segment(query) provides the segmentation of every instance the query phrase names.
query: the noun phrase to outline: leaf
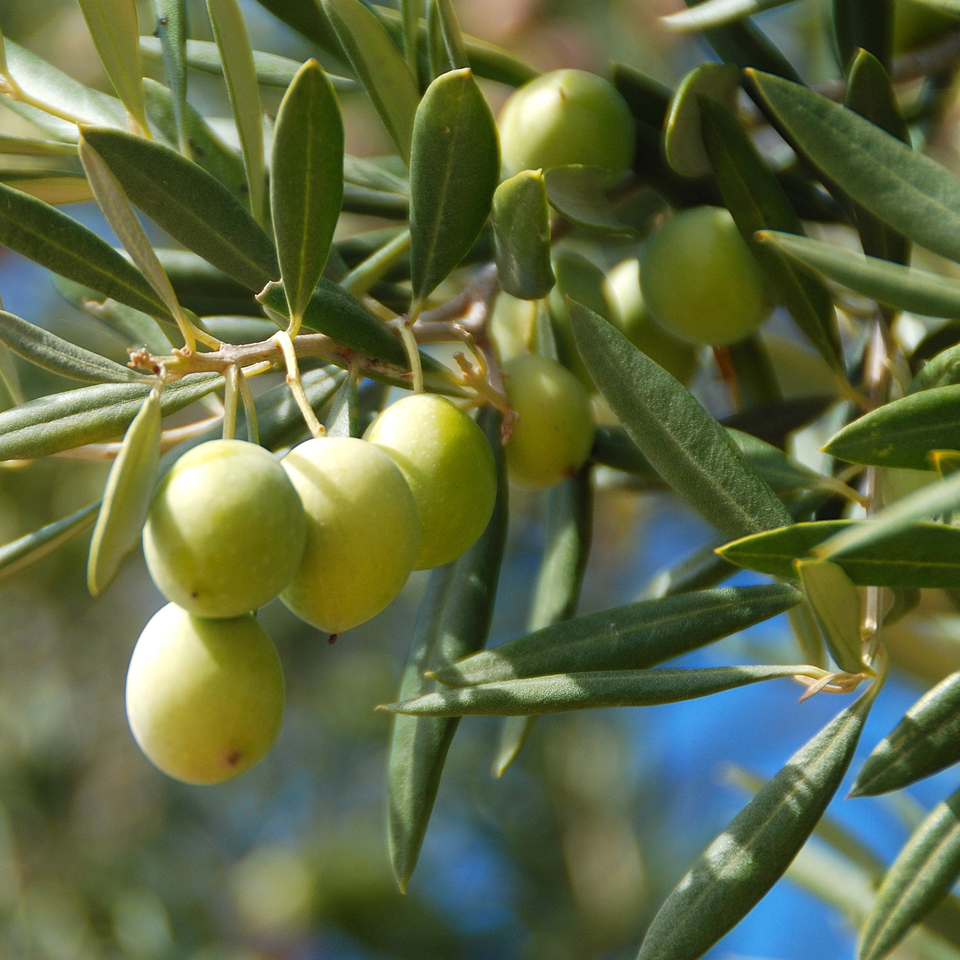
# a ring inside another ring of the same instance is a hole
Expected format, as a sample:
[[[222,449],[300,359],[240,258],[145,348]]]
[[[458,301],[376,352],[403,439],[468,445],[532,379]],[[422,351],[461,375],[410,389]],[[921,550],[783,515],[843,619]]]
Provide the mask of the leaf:
[[[874,749],[865,762],[850,792],[850,797],[873,796],[900,789],[938,772],[960,761],[960,672],[955,672],[945,678],[914,704],[899,723]]]
[[[37,399],[0,413],[0,459],[33,459],[91,443],[103,442],[121,435],[139,411],[151,387],[145,384],[118,384],[113,383],[80,388]],[[223,384],[220,374],[190,374],[165,388],[160,399],[161,410],[164,416],[185,408]]]
[[[757,682],[788,677],[811,671],[811,667],[793,666],[771,666],[605,671],[552,675],[501,681],[429,693],[397,703],[382,706],[377,709],[415,716],[444,717],[472,715],[521,716],[610,707],[651,706],[696,699]]]
[[[187,57],[186,51],[188,26],[187,21],[186,0],[153,0],[153,8],[157,23],[155,43],[161,49],[167,84],[171,94],[171,103],[178,137],[177,142],[181,151],[188,155],[189,145],[186,123]],[[145,38],[140,37],[140,54],[144,52],[143,44]]]
[[[15,574],[50,554],[90,525],[96,517],[101,501],[97,501],[59,521],[47,525],[0,547],[0,579],[4,579]]]
[[[167,309],[140,272],[107,243],[81,224],[52,207],[17,190],[0,185],[0,243],[68,279],[96,288],[100,293],[154,316],[172,319]]]
[[[265,177],[262,112],[252,50],[243,17],[237,0],[206,0],[208,12],[223,67],[223,73],[238,133],[247,176],[250,209],[255,219],[260,223],[264,214]]]
[[[574,224],[609,233],[627,236],[637,236],[639,232],[636,226],[626,221],[616,206],[607,195],[609,184],[610,172],[601,168],[579,165],[556,166],[544,172],[544,180],[550,204],[565,218]]]
[[[784,612],[801,600],[801,593],[787,584],[766,585],[705,590],[631,604],[553,624],[434,672],[443,684],[461,686],[552,674],[578,673],[594,670],[635,670],[654,666]]]
[[[863,653],[860,633],[861,613],[860,596],[854,584],[841,567],[828,561],[811,559],[797,561],[795,565],[808,603],[834,661],[842,671],[855,674],[863,670],[862,659]]]
[[[75,345],[33,324],[5,311],[0,310],[0,340],[13,351],[36,365],[65,377],[95,383],[115,382],[124,383],[143,381],[143,375],[104,357]]]
[[[457,560],[432,572],[402,678],[399,696],[405,700],[435,686],[423,678],[424,670],[469,654],[483,646],[488,636],[506,535],[508,506],[507,487],[498,416],[489,406],[481,412],[480,421],[497,459],[498,495],[492,519],[478,541]],[[457,726],[456,720],[399,717],[394,718],[388,765],[388,799],[387,822],[391,864],[400,889],[404,890],[415,867],[435,800],[445,759]]]
[[[861,931],[858,960],[876,960],[888,954],[914,924],[921,922],[950,891],[960,874],[960,790],[935,808],[908,840],[887,873]]]
[[[281,384],[256,398],[257,419],[260,445],[274,452],[293,446],[310,436],[301,411],[286,383]],[[307,400],[318,417],[323,415],[324,410],[334,397],[344,378],[344,372],[332,365],[302,372],[301,378]],[[243,421],[243,412],[238,410],[238,430]]]
[[[259,291],[266,283],[279,277],[275,251],[268,236],[232,194],[208,173],[167,147],[116,130],[84,129],[84,137],[103,159],[123,188],[129,200],[170,235],[248,289]],[[84,278],[76,278],[83,282],[92,282]]]
[[[796,143],[806,157],[854,200],[880,219],[910,239],[950,259],[960,260],[960,181],[939,164],[919,153],[849,109],[832,102],[803,86],[757,72],[747,71],[765,105],[792,143]]]
[[[465,43],[461,33],[457,16],[451,0],[428,0],[427,13],[427,29],[430,55],[431,71],[434,78],[445,72],[469,67],[470,63]]]
[[[697,6],[660,18],[661,25],[671,31],[683,32],[707,29],[724,25],[788,3],[793,0],[707,0]]]
[[[76,152],[75,145],[58,141],[22,137],[9,134],[0,134],[0,154],[8,154],[22,156],[36,156],[65,157],[76,158]]]
[[[415,299],[421,301],[461,262],[478,238],[489,214],[500,171],[499,145],[496,126],[490,109],[469,69],[448,72],[432,82],[417,109],[410,156],[410,216],[412,280]]]
[[[156,392],[152,390],[126,432],[118,454],[111,467],[104,491],[103,499],[91,540],[87,570],[88,590],[96,597],[112,579],[125,555],[137,543],[148,512],[158,471],[162,426],[159,400]]]
[[[312,0],[258,0],[261,6],[283,22],[341,61],[344,56],[336,35],[319,4]]]
[[[638,350],[609,323],[573,300],[568,301],[579,352],[593,379],[630,436],[669,486],[724,535],[734,538],[790,524],[792,518],[770,488],[745,461],[724,430],[678,381]]]
[[[324,424],[327,437],[360,437],[362,433],[359,423],[359,411],[356,379],[347,375],[334,397],[329,413]]]
[[[738,569],[716,553],[716,548],[724,541],[714,540],[699,548],[678,563],[659,572],[648,582],[638,597],[642,600],[651,600],[711,588],[732,576]],[[802,609],[794,606],[791,610]]]
[[[523,171],[499,184],[494,194],[492,214],[495,240],[498,277],[502,290],[519,299],[535,300],[546,296],[556,282],[550,262],[550,229],[547,193],[542,174],[538,171]]]
[[[288,89],[281,104],[275,125],[271,173],[271,208],[279,265],[293,323],[297,327],[327,261],[343,198],[343,162],[344,140],[343,124],[333,87],[315,60],[305,63]]]
[[[874,55],[885,68],[889,66],[893,44],[894,0],[833,0],[833,13],[834,29],[841,67],[845,66],[861,48]]]
[[[403,28],[403,46],[406,63],[415,82],[418,78],[417,45],[422,4],[421,0],[400,0],[400,9]]]
[[[824,448],[825,452],[842,460],[870,465],[929,470],[932,466],[929,457],[933,450],[960,449],[960,385],[951,385],[913,393],[876,409],[849,424],[832,437]]]
[[[649,926],[636,960],[693,960],[703,954],[745,916],[784,873],[817,824],[844,777],[879,685],[875,683],[866,693],[833,720],[788,761],[787,765],[767,784],[708,847],[674,889]]]
[[[782,300],[798,325],[831,368],[845,376],[845,364],[834,307],[829,293],[821,281],[809,273],[755,240],[756,231],[769,228],[803,236],[802,224],[782,187],[758,152],[751,139],[734,115],[717,104],[705,100],[700,107],[700,124],[705,148],[725,201],[741,234],[756,257],[773,293]]]
[[[960,0],[917,0],[918,3],[922,5],[954,17],[960,17]]]
[[[420,98],[415,80],[389,35],[377,17],[359,0],[321,0],[322,6],[354,71],[361,82],[404,162],[409,163],[415,115]]]
[[[960,587],[960,529],[939,523],[912,522],[893,535],[875,543],[868,543],[830,557],[855,584],[901,588],[935,588],[948,589]],[[801,523],[734,541],[718,549],[719,555],[738,565],[777,577],[790,578],[794,576],[793,562],[809,556],[819,546],[838,533],[863,527],[871,521],[838,520]]]

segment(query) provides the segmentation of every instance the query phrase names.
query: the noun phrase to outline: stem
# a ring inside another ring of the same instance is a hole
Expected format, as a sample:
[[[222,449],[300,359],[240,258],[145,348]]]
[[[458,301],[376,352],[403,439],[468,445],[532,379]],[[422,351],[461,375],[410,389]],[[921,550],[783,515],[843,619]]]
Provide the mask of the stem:
[[[259,434],[256,407],[248,380],[243,371],[238,368],[238,381],[245,414],[247,438],[248,442],[259,444]]]
[[[292,339],[285,331],[279,331],[272,339],[276,341],[282,351],[287,370],[286,381],[312,435],[315,438],[324,436],[325,432],[310,404],[306,396],[299,373],[296,353]]]
[[[233,364],[224,371],[225,380],[224,411],[222,434],[222,439],[233,439],[235,435],[238,391],[239,368]]]

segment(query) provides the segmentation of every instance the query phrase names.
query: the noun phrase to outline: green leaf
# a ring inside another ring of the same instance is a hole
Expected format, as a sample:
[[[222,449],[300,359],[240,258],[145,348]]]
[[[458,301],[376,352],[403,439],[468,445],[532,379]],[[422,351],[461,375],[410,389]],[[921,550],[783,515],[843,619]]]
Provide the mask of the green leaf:
[[[931,470],[930,453],[935,450],[960,449],[960,384],[913,393],[876,409],[849,424],[832,437],[823,450],[843,460],[877,466],[905,467],[920,470]]]
[[[75,345],[33,324],[5,311],[0,310],[0,341],[16,353],[38,366],[68,378],[95,383],[113,382],[117,383],[142,382],[144,375],[104,357]]]
[[[100,500],[58,521],[47,525],[0,547],[0,579],[4,579],[33,564],[53,552],[87,527],[94,521],[100,506]]]
[[[186,0],[153,0],[153,8],[157,22],[155,42],[161,51],[167,82],[171,95],[171,102],[177,134],[177,142],[182,152],[186,153],[189,149],[189,136],[186,124],[187,58],[186,50],[188,26],[187,21]],[[142,54],[144,37],[139,39],[141,56]]]
[[[470,65],[465,43],[461,33],[457,16],[451,0],[428,0],[427,15],[427,28],[431,70],[434,78],[445,72],[464,68]]]
[[[700,124],[705,148],[725,201],[741,234],[756,257],[775,296],[782,300],[800,328],[834,371],[845,375],[844,357],[833,304],[829,293],[821,281],[754,239],[756,231],[769,228],[799,235],[804,233],[802,224],[782,187],[758,152],[751,139],[734,115],[719,105],[705,100],[700,106]]]
[[[259,444],[272,451],[276,451],[294,446],[310,436],[301,411],[285,382],[256,398]],[[301,378],[307,400],[318,417],[322,416],[341,385],[345,375],[339,368],[328,366],[302,372]],[[243,410],[238,412],[238,430],[243,421]]]
[[[770,780],[701,855],[661,907],[648,929],[636,960],[694,960],[702,955],[732,928],[754,907],[786,870],[812,832],[840,784],[852,758],[860,733],[880,684],[876,684],[797,752],[774,778]]]
[[[737,567],[718,555],[715,549],[724,542],[718,539],[710,542],[698,549],[678,563],[659,572],[648,582],[639,596],[639,600],[653,600],[713,587],[730,577],[737,571]],[[795,607],[790,610],[801,609]]]
[[[858,960],[876,960],[887,955],[913,925],[922,921],[950,891],[960,874],[960,790],[935,808],[908,840],[885,876],[870,913],[861,930]]]
[[[954,17],[960,17],[960,0],[917,0],[918,3],[922,5]]]
[[[84,137],[103,159],[123,188],[130,201],[175,239],[198,254],[248,289],[257,290],[280,275],[275,252],[268,236],[232,194],[208,173],[167,147],[114,130],[84,129]],[[74,278],[91,283],[87,278]]]
[[[892,53],[894,21],[894,0],[833,0],[833,11],[834,29],[841,67],[845,66],[861,48],[874,55],[885,68],[889,65]]]
[[[404,162],[409,163],[415,115],[420,98],[416,83],[402,56],[379,20],[360,0],[321,0],[323,9],[333,27],[354,71],[361,82]]]
[[[666,28],[673,31],[682,32],[702,30],[725,25],[773,8],[784,5],[793,0],[706,0],[699,5],[660,18],[660,23]]]
[[[341,61],[345,57],[336,36],[319,3],[314,0],[258,0],[261,6],[283,22]]]
[[[414,716],[445,717],[472,715],[523,716],[607,707],[652,706],[700,698],[761,681],[789,677],[810,671],[811,667],[793,666],[749,666],[691,669],[667,669],[559,674],[487,683],[458,689],[427,693],[404,701],[383,706],[378,709]]]
[[[415,696],[436,686],[422,677],[425,670],[459,658],[483,647],[488,635],[506,535],[508,508],[507,486],[500,434],[500,418],[489,406],[480,413],[480,422],[494,450],[498,471],[498,494],[491,522],[477,542],[457,560],[432,572],[403,674],[399,694],[404,699]],[[404,890],[415,867],[434,803],[445,759],[457,726],[457,720],[398,717],[394,718],[388,765],[388,799],[387,822],[391,864],[400,889]]]
[[[253,55],[243,17],[237,0],[206,0],[208,13],[222,61],[224,77],[240,141],[249,192],[250,209],[255,219],[260,222],[264,213],[265,177],[262,112]]]
[[[172,319],[167,309],[140,272],[107,243],[81,224],[50,206],[17,190],[0,185],[0,243],[68,279],[96,288],[100,293],[154,316]]]
[[[150,506],[158,470],[162,429],[160,403],[156,392],[152,390],[126,432],[118,454],[111,467],[104,491],[103,499],[91,540],[87,570],[88,590],[96,597],[112,579],[126,553],[137,543]]]
[[[438,680],[448,685],[462,686],[550,674],[577,673],[594,670],[635,670],[654,666],[784,612],[801,600],[801,593],[787,584],[764,585],[700,591],[627,605],[551,625],[434,672]]]
[[[618,208],[607,196],[610,172],[601,168],[578,165],[552,167],[543,175],[550,204],[566,219],[571,223],[607,233],[628,236],[636,236],[640,233],[635,225],[625,220]]]
[[[361,437],[357,386],[355,378],[347,376],[334,396],[329,413],[324,424],[327,437]]]
[[[828,561],[811,559],[796,561],[796,568],[804,591],[805,597],[824,638],[833,660],[842,671],[855,674],[862,670],[862,645],[860,633],[861,613],[861,601],[856,587],[841,567]]]
[[[780,127],[810,161],[860,205],[910,239],[950,259],[960,260],[960,182],[942,166],[920,154],[853,111],[825,98],[806,87],[754,71],[749,71],[756,89]]]
[[[672,98],[664,127],[664,150],[668,162],[675,172],[689,178],[702,177],[711,173],[713,168],[705,149],[700,125],[701,101],[708,100],[716,101],[732,112],[736,107],[739,90],[740,70],[732,64],[705,63],[691,70],[680,83]]]
[[[902,588],[935,588],[948,589],[960,587],[960,528],[938,523],[912,522],[892,536],[832,555],[831,559],[855,584]],[[811,556],[814,549],[835,535],[844,531],[866,528],[867,521],[838,520],[801,523],[738,540],[721,547],[717,552],[724,558],[741,566],[777,577],[790,578],[795,576],[793,562]]]
[[[790,524],[791,517],[770,488],[745,461],[725,431],[679,382],[636,348],[611,325],[576,301],[568,301],[579,351],[592,378],[631,437],[668,485],[723,534],[734,538]]]
[[[0,413],[0,459],[33,459],[87,444],[110,440],[123,433],[140,410],[151,387],[145,384],[111,384],[85,387],[47,396]],[[161,410],[164,416],[180,410],[210,393],[224,382],[219,374],[190,374],[165,388],[160,399]]]
[[[344,132],[339,106],[333,88],[322,69],[313,59],[305,63],[285,94],[278,113],[274,134],[271,174],[271,208],[280,270],[289,305],[289,314],[297,327],[327,261],[343,198],[343,166]]]
[[[24,156],[63,157],[76,158],[76,153],[75,145],[58,141],[22,137],[9,134],[0,134],[0,154]]]
[[[550,229],[547,193],[542,174],[537,171],[523,171],[499,185],[494,194],[492,215],[496,248],[496,258],[499,282],[505,292],[520,299],[534,300],[546,296],[556,282],[550,262]]]
[[[424,300],[468,253],[480,234],[489,214],[500,171],[499,145],[496,126],[488,105],[469,69],[445,73],[430,84],[416,112],[410,159],[411,178],[410,230],[413,292],[417,300]]]
[[[776,232],[763,231],[757,238],[764,245],[774,246],[795,261],[805,264],[832,280],[860,294],[892,307],[923,315],[952,318],[960,317],[960,281],[928,271],[893,263],[885,259],[870,257],[814,239]]]
[[[420,18],[422,4],[421,0],[400,0],[400,9],[403,28],[403,46],[406,64],[415,81],[418,79],[418,64],[417,52]]]
[[[902,788],[938,772],[960,761],[960,671],[946,677],[914,704],[899,723],[874,749],[864,764],[851,790],[851,797],[878,795]]]

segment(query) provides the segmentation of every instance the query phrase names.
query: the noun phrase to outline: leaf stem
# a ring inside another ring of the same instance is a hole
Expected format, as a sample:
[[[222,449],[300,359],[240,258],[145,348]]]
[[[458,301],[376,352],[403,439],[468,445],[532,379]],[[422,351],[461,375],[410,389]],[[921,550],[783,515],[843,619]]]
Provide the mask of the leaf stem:
[[[324,427],[319,421],[309,402],[303,387],[298,368],[297,355],[292,339],[285,331],[279,331],[272,339],[277,343],[282,351],[284,360],[287,370],[286,381],[311,433],[314,438],[325,436]]]

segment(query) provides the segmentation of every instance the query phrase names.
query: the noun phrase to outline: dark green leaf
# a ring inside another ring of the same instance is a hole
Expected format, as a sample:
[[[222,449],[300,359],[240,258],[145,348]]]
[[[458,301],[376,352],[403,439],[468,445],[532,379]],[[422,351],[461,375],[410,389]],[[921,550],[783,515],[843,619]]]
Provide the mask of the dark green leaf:
[[[923,920],[950,891],[960,874],[960,790],[935,808],[909,839],[886,875],[861,932],[858,960],[876,960],[887,955],[913,925]]]
[[[188,135],[185,121],[187,82],[187,55],[186,51],[188,30],[186,6],[186,0],[152,0],[157,23],[155,44],[161,49],[167,82],[171,95],[172,108],[181,150],[188,149]],[[142,54],[145,37],[139,39]]]
[[[84,445],[113,439],[124,432],[141,408],[152,387],[145,384],[106,384],[81,388],[41,398],[0,413],[0,459],[33,459]],[[160,402],[164,416],[184,408],[222,385],[223,379],[218,373],[190,375],[164,388]]]
[[[432,82],[416,111],[410,160],[411,207],[410,216],[412,278],[414,295],[417,300],[424,300],[468,253],[479,236],[489,214],[500,171],[499,145],[496,126],[490,109],[469,69],[447,72]]]
[[[887,586],[893,588],[933,588],[950,589],[960,586],[960,528],[938,523],[913,522],[890,537],[830,556],[857,585]],[[864,521],[837,520],[802,523],[735,541],[719,549],[719,555],[741,566],[774,576],[789,578],[794,576],[793,561],[811,556],[813,549],[836,534],[859,527]]]
[[[301,411],[285,382],[256,398],[256,405],[259,439],[259,444],[272,451],[276,451],[293,446],[310,436]],[[301,379],[308,402],[318,417],[322,417],[344,378],[344,372],[330,365],[301,373]],[[243,412],[238,410],[238,431],[243,422]]]
[[[100,129],[86,129],[83,136],[104,160],[132,202],[171,236],[249,289],[258,290],[280,275],[275,252],[268,236],[233,195],[209,174],[167,147],[119,131]],[[75,278],[83,282],[92,282],[85,278]]]
[[[0,547],[0,580],[11,576],[53,552],[93,522],[100,506],[99,500],[59,521],[50,524]]]
[[[552,167],[543,175],[550,204],[565,218],[574,224],[609,233],[627,236],[636,236],[639,232],[636,226],[626,221],[616,206],[607,195],[609,184],[610,172],[601,168],[577,165]]]
[[[809,837],[840,784],[850,762],[879,684],[876,684],[797,752],[700,856],[655,915],[639,951],[638,960],[696,960],[732,928],[754,907],[786,870]]]
[[[447,685],[461,686],[527,677],[598,670],[631,670],[649,668],[786,611],[801,600],[800,592],[785,583],[701,591],[631,604],[554,624],[437,671],[436,678]]]
[[[257,0],[261,5],[276,17],[337,58],[343,60],[344,56],[335,32],[329,23],[319,3],[314,0]]]
[[[338,103],[333,88],[322,69],[313,59],[305,63],[288,89],[281,104],[275,125],[270,186],[271,207],[279,264],[291,315],[297,327],[325,266],[342,205],[344,132]]]
[[[429,0],[427,11],[427,21],[428,43],[432,76],[436,77],[445,72],[470,66],[468,55],[460,29],[458,19],[451,0]]]
[[[938,772],[960,761],[960,671],[948,676],[916,702],[886,738],[877,745],[862,767],[851,791],[851,796],[873,796],[899,789]]]
[[[478,541],[454,562],[437,569],[431,576],[401,682],[399,697],[406,699],[432,689],[435,685],[423,679],[424,670],[455,660],[483,647],[488,635],[506,534],[507,520],[507,486],[500,434],[500,418],[489,406],[482,411],[480,421],[494,451],[498,466],[498,495],[492,519]],[[388,766],[388,835],[391,863],[401,891],[413,873],[432,810],[446,756],[457,726],[457,720],[398,717],[394,719]]]
[[[889,66],[893,42],[894,0],[833,0],[833,20],[841,67],[845,66],[860,48],[872,53],[885,68]]]
[[[609,323],[573,300],[569,303],[577,344],[587,369],[609,404],[634,441],[669,486],[721,532],[732,538],[787,525],[792,519],[769,486],[749,466],[721,426],[700,405],[678,381],[638,350]]]
[[[550,230],[547,194],[542,174],[536,171],[523,171],[501,183],[494,194],[492,215],[497,256],[496,260],[500,285],[507,293],[518,298],[532,300],[545,297],[556,282],[550,262]]]

